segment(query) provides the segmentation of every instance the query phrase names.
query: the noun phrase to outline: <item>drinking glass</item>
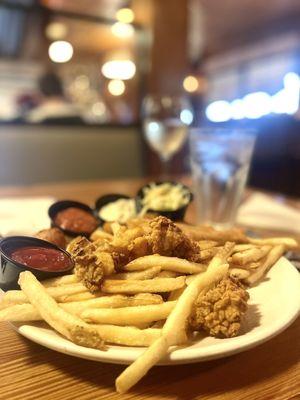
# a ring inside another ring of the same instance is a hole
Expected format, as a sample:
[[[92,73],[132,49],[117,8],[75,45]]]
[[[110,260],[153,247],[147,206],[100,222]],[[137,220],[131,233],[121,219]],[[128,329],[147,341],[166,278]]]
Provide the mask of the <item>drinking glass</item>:
[[[192,129],[190,137],[190,155],[198,223],[209,224],[217,228],[229,228],[234,224],[237,211],[245,185],[248,173],[251,158],[255,141],[255,131],[228,129]]]
[[[168,168],[168,163],[176,152],[178,152],[183,145],[188,135],[188,126],[193,122],[193,114],[191,106],[187,98],[183,96],[170,96],[150,95],[145,98],[142,106],[143,130],[145,138],[148,144],[159,156],[161,160],[163,168],[163,171],[166,175]]]

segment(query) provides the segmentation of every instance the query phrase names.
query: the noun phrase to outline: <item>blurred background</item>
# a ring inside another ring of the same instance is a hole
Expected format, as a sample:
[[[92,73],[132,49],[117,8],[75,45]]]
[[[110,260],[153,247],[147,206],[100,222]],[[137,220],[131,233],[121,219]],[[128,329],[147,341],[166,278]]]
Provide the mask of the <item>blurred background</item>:
[[[1,0],[0,5],[0,185],[14,185],[85,179],[154,176],[160,173],[161,166],[154,142],[159,140],[160,130],[159,120],[152,120],[151,113],[143,100],[149,94],[159,96],[160,104],[171,105],[174,98],[181,99],[178,115],[172,117],[172,126],[200,126],[256,129],[257,138],[249,180],[251,186],[296,196],[300,196],[300,115],[299,111],[300,27],[300,2],[296,0],[271,0],[264,2],[257,0],[131,0]],[[185,133],[181,133],[180,145],[171,161],[170,174],[189,174],[189,152]]]

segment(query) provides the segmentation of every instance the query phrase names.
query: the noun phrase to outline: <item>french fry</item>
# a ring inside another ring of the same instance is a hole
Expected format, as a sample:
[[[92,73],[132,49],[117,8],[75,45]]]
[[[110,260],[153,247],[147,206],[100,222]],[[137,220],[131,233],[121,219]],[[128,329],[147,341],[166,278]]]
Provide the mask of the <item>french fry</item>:
[[[208,269],[188,286],[182,295],[178,300],[175,307],[170,314],[162,330],[162,336],[155,341],[152,345],[117,378],[116,383],[116,390],[120,393],[124,393],[139,381],[149,370],[153,366],[163,357],[166,355],[170,346],[180,343],[185,335],[185,330],[187,321],[192,309],[193,304],[201,291],[222,279],[228,273],[228,265],[219,265],[219,261],[226,255],[222,253],[213,261]]]
[[[158,304],[164,303],[161,296],[154,294],[146,294],[140,294],[130,297],[122,295],[103,296],[98,298],[84,301],[65,303],[58,303],[58,305],[66,311],[74,315],[80,316],[81,312],[86,309],[97,308],[109,308],[130,307],[143,305]],[[19,304],[0,310],[0,321],[37,321],[42,319],[42,318],[38,311],[30,304]]]
[[[160,266],[162,270],[168,270],[181,273],[188,274],[192,274],[202,272],[207,268],[201,264],[191,262],[185,259],[174,257],[169,257],[157,255],[149,255],[142,257],[138,258],[132,261],[123,268],[127,271],[132,271],[143,270],[155,266]]]
[[[254,238],[248,238],[249,242],[256,245],[268,245],[273,246],[280,245],[284,245],[286,249],[293,249],[299,247],[299,246],[298,242],[294,239],[289,237],[276,237],[272,238],[264,238],[260,239]]]
[[[98,332],[79,318],[71,314],[60,308],[53,298],[48,294],[46,290],[42,285],[30,271],[25,271],[20,273],[18,282],[22,290],[31,303],[38,311],[42,317],[52,328],[75,343],[83,346],[102,349],[104,343]]]
[[[161,267],[159,266],[155,266],[148,269],[140,271],[134,272],[128,272],[113,274],[107,277],[107,279],[112,279],[137,280],[142,280],[154,278],[156,276],[158,276],[161,271]]]
[[[236,279],[241,280],[248,278],[250,275],[250,271],[246,270],[247,269],[237,268],[230,268],[229,271],[229,276]]]
[[[157,278],[149,280],[105,280],[100,288],[103,293],[121,293],[125,294],[146,293],[146,292],[151,293],[169,292],[176,289],[183,287],[185,284],[185,277],[180,276],[176,278]]]
[[[139,329],[135,327],[126,326],[106,325],[91,325],[99,334],[103,339],[106,342],[119,345],[132,346],[146,347],[152,344],[156,340],[160,337],[161,333],[161,329],[153,328],[143,329]]]
[[[211,248],[214,247],[218,246],[220,244],[216,241],[208,240],[201,240],[197,242],[200,249],[201,250],[206,250]]]
[[[173,290],[175,291],[170,292],[168,299],[168,301],[173,301],[178,300],[178,299],[182,294],[184,291],[186,286],[183,287],[179,289]],[[197,275],[193,275],[191,276],[195,276]],[[188,278],[191,277],[190,275]]]
[[[163,270],[165,271],[161,271],[157,276],[157,277],[164,278],[174,278],[178,276],[178,273],[177,273],[173,271]]]
[[[198,241],[205,240],[209,240],[216,241],[222,244],[228,241],[239,243],[249,243],[249,238],[245,235],[241,229],[237,228],[231,228],[233,229],[219,231],[209,226],[194,226],[183,223],[176,223],[177,226],[189,237],[193,240]]]
[[[266,245],[259,248],[260,247],[254,247],[250,249],[240,252],[236,253],[231,256],[232,262],[239,265],[244,265],[249,263],[258,261],[262,258],[271,250],[271,246]]]
[[[252,285],[261,279],[264,275],[278,260],[284,253],[285,251],[285,245],[281,244],[279,244],[272,248],[263,261],[260,267],[257,268],[250,276],[245,279],[245,282],[250,285]]]
[[[234,247],[233,253],[239,252],[251,249],[256,246],[253,244],[236,244]]]
[[[231,262],[230,263],[230,268],[236,268],[248,270],[253,270],[257,268],[261,265],[261,261],[257,261],[259,262],[251,262],[243,265],[235,264]]]
[[[53,287],[65,285],[70,284],[79,283],[79,281],[76,275],[74,274],[70,275],[66,275],[59,277],[43,280],[42,283],[44,287]]]
[[[216,256],[217,252],[223,247],[214,247],[204,250],[203,249],[200,253],[201,260],[206,260],[212,258],[215,254]]]
[[[87,292],[87,288],[81,283],[77,283],[75,284],[71,284],[54,287],[45,288],[47,292],[53,299],[59,299],[64,296],[77,294]],[[23,291],[19,290],[12,290],[5,293],[0,304],[0,309],[4,308],[11,305],[17,304],[30,303],[27,297]]]
[[[60,303],[77,302],[82,301],[99,298],[104,296],[106,295],[99,291],[92,293],[91,293],[88,291],[85,292],[67,295],[63,295],[56,298],[55,299],[56,301]]]
[[[152,324],[151,323],[151,328],[156,328],[161,329],[163,326],[165,322],[165,320],[161,320],[157,321]]]
[[[146,323],[164,319],[168,316],[174,307],[175,307],[176,301],[171,302],[167,302],[157,305],[150,305],[133,307],[129,307],[109,309],[88,309],[84,310],[81,314],[81,318],[87,322],[92,323],[110,324],[117,325],[133,325]]]

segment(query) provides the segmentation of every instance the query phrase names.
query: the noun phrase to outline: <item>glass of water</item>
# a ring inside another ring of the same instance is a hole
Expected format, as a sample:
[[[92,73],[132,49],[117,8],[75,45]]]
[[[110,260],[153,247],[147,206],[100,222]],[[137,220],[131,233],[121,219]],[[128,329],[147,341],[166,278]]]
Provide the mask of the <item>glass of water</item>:
[[[192,129],[190,137],[190,143],[191,165],[197,213],[197,222],[203,224],[209,224],[217,228],[229,228],[234,224],[237,211],[246,182],[255,141],[255,135],[254,131],[233,129]]]
[[[187,98],[183,96],[157,95],[150,95],[145,98],[142,106],[143,130],[145,138],[148,144],[159,156],[162,162],[164,174],[167,174],[168,164],[174,154],[180,150],[184,143],[188,135],[188,126],[193,122],[193,114],[191,106]]]

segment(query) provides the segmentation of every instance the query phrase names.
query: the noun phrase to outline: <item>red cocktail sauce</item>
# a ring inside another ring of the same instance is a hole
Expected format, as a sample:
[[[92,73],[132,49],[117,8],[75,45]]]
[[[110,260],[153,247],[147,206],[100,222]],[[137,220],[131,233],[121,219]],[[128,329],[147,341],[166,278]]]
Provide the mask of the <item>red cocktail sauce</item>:
[[[76,233],[80,233],[91,234],[95,230],[96,230],[98,226],[98,222],[96,218],[92,214],[85,210],[79,208],[73,207],[69,207],[57,213],[54,219],[56,225],[63,229],[71,231]]]
[[[32,268],[44,271],[56,271],[65,270],[71,267],[72,264],[70,258],[63,252],[53,248],[48,248],[28,246],[13,251],[10,256],[12,260]]]

